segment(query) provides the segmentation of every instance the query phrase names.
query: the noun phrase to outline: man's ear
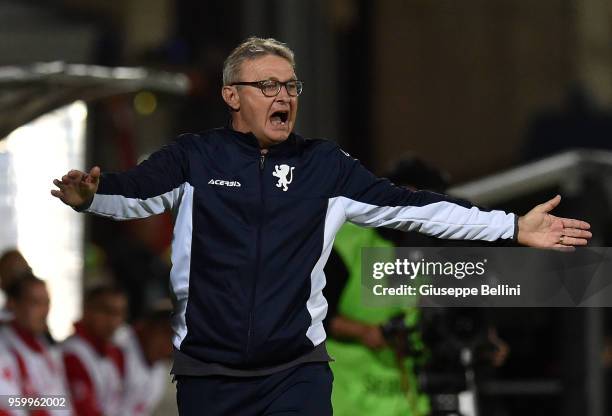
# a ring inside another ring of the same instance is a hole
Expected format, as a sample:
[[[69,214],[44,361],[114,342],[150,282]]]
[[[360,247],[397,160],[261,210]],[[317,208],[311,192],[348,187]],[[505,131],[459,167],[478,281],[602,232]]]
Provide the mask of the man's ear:
[[[232,86],[222,86],[222,96],[224,100],[231,110],[236,112],[240,110],[240,98],[237,92],[236,87]]]

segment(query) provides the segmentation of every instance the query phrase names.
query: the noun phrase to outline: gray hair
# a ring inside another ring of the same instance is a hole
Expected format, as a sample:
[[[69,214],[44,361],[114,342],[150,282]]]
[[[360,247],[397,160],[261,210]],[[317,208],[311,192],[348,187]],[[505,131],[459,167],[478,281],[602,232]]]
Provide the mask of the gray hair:
[[[240,73],[241,66],[244,61],[255,59],[267,55],[274,55],[279,56],[287,60],[295,70],[294,52],[285,44],[272,38],[265,39],[257,37],[250,37],[234,49],[226,59],[223,68],[223,85],[226,86],[238,81]]]

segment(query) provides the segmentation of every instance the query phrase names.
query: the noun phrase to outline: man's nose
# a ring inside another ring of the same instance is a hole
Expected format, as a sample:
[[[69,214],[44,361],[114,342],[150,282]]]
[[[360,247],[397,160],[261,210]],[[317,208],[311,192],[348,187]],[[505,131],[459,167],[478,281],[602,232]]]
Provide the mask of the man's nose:
[[[280,90],[276,97],[277,101],[289,101],[289,100],[291,97],[288,93],[286,85],[281,85]]]

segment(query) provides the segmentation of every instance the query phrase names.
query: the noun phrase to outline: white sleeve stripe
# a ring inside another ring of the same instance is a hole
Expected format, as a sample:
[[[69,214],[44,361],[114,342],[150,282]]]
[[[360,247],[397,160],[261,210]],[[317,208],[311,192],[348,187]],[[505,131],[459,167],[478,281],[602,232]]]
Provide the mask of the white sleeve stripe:
[[[145,199],[130,198],[120,195],[95,194],[92,204],[85,212],[118,220],[125,220],[139,218],[144,218],[161,213],[174,208],[181,197],[185,183],[178,187],[161,195]]]
[[[175,220],[174,234],[172,244],[171,256],[172,266],[170,274],[170,282],[172,291],[176,300],[172,320],[172,325],[174,333],[173,338],[173,345],[178,349],[185,338],[187,334],[186,312],[188,301],[190,278],[192,237],[193,229],[193,207],[194,189],[190,184],[186,183],[183,190],[178,211]]]
[[[306,335],[310,339],[315,347],[325,340],[326,334],[322,323],[327,314],[328,304],[322,292],[326,284],[326,277],[324,272],[324,268],[332,249],[335,235],[346,219],[343,204],[337,197],[328,200],[328,207],[326,213],[324,228],[324,236],[321,254],[311,273],[311,289],[309,298],[306,305],[311,318],[311,324],[307,330]]]
[[[482,211],[475,207],[467,208],[451,202],[442,201],[422,206],[377,206],[353,200],[345,197],[341,197],[345,207],[347,219],[359,225],[369,227],[387,227],[399,229],[405,231],[416,231],[435,237],[451,239],[460,239],[493,241],[499,239],[511,239],[514,234],[515,215],[506,213],[502,211]]]

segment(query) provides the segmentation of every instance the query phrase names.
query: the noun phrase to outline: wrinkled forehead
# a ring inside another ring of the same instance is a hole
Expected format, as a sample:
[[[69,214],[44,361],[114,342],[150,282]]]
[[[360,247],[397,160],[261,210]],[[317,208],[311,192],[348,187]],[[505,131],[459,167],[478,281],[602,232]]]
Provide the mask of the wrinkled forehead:
[[[257,81],[261,80],[274,79],[282,81],[286,81],[292,79],[297,79],[294,69],[289,61],[282,57],[275,55],[267,55],[246,60],[241,64],[240,73],[241,81]]]

